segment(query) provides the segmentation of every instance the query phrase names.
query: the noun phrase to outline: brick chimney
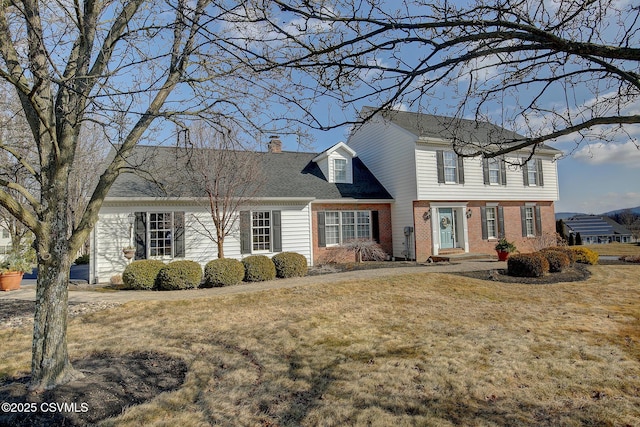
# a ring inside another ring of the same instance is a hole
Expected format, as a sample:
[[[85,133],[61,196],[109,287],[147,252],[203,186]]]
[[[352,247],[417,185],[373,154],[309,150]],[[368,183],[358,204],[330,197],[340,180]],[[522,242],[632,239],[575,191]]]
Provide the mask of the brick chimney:
[[[282,143],[278,136],[276,135],[271,135],[268,144],[268,151],[271,153],[281,153],[282,151]]]

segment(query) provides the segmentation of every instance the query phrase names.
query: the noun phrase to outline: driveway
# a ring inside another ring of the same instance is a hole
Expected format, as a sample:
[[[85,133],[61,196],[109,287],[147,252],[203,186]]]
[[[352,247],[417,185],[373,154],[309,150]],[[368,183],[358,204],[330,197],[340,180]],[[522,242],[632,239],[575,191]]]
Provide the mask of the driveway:
[[[85,285],[69,284],[69,301],[78,303],[105,302],[123,303],[131,301],[171,301],[262,291],[271,289],[288,288],[318,284],[339,282],[353,280],[371,280],[376,278],[389,276],[422,273],[452,273],[457,272],[502,269],[506,268],[506,262],[487,259],[449,263],[375,269],[326,274],[241,284],[227,287],[176,291],[147,291],[115,290],[96,285]],[[22,287],[18,290],[0,293],[0,300],[35,300],[35,281],[27,281],[23,280]]]

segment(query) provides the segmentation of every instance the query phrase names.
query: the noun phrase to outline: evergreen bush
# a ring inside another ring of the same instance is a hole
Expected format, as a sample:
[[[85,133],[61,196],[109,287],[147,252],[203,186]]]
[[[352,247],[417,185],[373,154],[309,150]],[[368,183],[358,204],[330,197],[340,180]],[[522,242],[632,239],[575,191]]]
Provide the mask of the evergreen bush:
[[[300,254],[292,252],[283,252],[273,256],[272,258],[276,271],[276,275],[278,278],[301,277],[307,275],[308,266],[306,258]]]
[[[276,276],[276,270],[273,261],[268,257],[264,255],[252,255],[242,260],[245,271],[244,281],[251,282],[273,280]]]
[[[540,277],[549,271],[549,264],[545,256],[538,252],[534,253],[520,254],[510,256],[507,262],[508,275],[520,277]]]
[[[125,269],[122,275],[122,279],[125,288],[137,290],[149,290],[155,288],[156,280],[159,272],[165,265],[164,263],[158,260],[137,260],[130,263]]]
[[[243,280],[245,273],[244,265],[236,259],[223,258],[213,260],[206,264],[204,271],[204,282],[203,287],[219,287],[235,285]]]
[[[159,290],[178,290],[195,288],[200,285],[202,278],[202,268],[199,263],[189,260],[181,260],[177,261],[174,261],[166,265],[159,271],[157,279],[157,286]]]
[[[553,246],[544,249],[541,251],[555,251],[560,252],[564,254],[568,257],[570,265],[576,262],[576,252],[571,248],[567,246]]]

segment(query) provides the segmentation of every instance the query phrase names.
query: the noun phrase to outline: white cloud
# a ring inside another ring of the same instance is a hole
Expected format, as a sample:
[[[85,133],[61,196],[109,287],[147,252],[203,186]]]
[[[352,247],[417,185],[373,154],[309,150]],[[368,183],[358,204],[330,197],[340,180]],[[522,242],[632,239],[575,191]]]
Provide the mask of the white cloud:
[[[599,214],[615,210],[630,208],[633,208],[640,205],[640,193],[636,192],[617,193],[613,192],[602,194],[585,195],[578,203],[571,206],[570,211],[576,211],[591,214]],[[560,208],[555,211],[561,212]]]
[[[600,164],[617,164],[632,167],[636,167],[640,166],[640,148],[637,142],[631,140],[624,143],[596,143],[587,145],[581,148],[573,154],[575,158],[586,163],[597,165]]]

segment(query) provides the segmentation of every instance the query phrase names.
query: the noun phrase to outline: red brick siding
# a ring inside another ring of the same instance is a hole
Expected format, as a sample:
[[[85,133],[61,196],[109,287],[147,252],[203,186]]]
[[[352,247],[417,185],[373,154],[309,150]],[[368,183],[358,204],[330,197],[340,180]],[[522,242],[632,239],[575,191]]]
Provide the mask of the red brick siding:
[[[531,252],[535,250],[535,238],[522,237],[521,213],[520,209],[526,202],[499,202],[498,205],[503,207],[504,225],[507,240],[514,242],[520,252]],[[423,215],[430,210],[430,203],[426,201],[416,201],[414,205],[414,214],[416,249],[416,256],[418,261],[423,261],[431,255],[433,247],[431,232],[431,219],[425,221]],[[471,217],[467,219],[469,251],[471,253],[482,253],[491,254],[495,253],[494,247],[497,239],[482,240],[481,207],[486,206],[486,202],[469,202],[466,209],[471,211]],[[540,207],[542,221],[543,235],[555,235],[555,214],[553,202],[535,202],[536,206]]]
[[[321,211],[354,211],[359,210],[378,211],[378,215],[380,242],[381,247],[389,254],[392,254],[391,214],[391,209],[390,204],[359,204],[361,203],[339,204],[322,203],[320,204],[312,204],[312,230],[313,250],[314,264],[321,264],[331,260],[333,261],[350,262],[354,261],[355,257],[353,253],[347,253],[335,247],[318,247],[318,217],[317,213]]]

